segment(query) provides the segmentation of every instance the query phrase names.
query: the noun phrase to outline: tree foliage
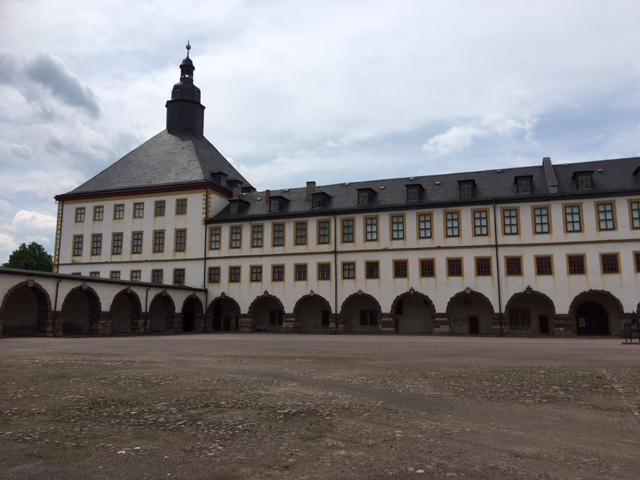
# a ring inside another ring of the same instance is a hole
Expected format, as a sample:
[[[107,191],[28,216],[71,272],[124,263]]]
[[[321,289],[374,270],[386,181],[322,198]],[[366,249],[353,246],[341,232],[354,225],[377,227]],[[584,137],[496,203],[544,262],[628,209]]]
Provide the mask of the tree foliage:
[[[9,256],[9,261],[3,265],[5,267],[39,271],[52,272],[53,270],[53,259],[51,255],[47,253],[43,246],[35,242],[31,242],[28,246],[24,242]]]

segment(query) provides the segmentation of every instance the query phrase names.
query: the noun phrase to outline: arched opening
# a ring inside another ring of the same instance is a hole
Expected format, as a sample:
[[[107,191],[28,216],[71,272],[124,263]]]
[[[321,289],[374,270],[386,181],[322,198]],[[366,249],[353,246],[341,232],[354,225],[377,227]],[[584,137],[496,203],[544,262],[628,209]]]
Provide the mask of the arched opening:
[[[522,334],[547,334],[554,333],[554,328],[555,308],[551,299],[547,296],[541,293],[528,288],[525,292],[514,294],[507,303],[505,310],[506,318],[510,333],[515,335]]]
[[[436,313],[435,308],[428,296],[414,291],[410,291],[397,297],[393,303],[391,311],[396,321],[396,329],[397,333],[433,333],[433,319]]]
[[[129,333],[138,331],[141,312],[141,305],[138,296],[133,292],[129,290],[123,290],[115,296],[110,308],[109,315],[112,333],[117,334]]]
[[[45,335],[47,332],[47,322],[50,310],[50,300],[46,291],[39,285],[32,281],[27,281],[19,284],[10,289],[4,297],[0,311],[0,319],[2,319],[2,327],[1,331],[4,336],[22,336]]]
[[[212,331],[238,331],[238,321],[240,314],[240,308],[236,301],[226,296],[215,298],[208,308],[208,314],[212,322]]]
[[[163,292],[156,295],[151,302],[148,313],[148,328],[150,333],[157,333],[172,332],[174,329],[173,325],[175,317],[175,305],[171,297],[165,292]]]
[[[489,334],[493,333],[492,324],[492,317],[494,313],[493,306],[486,296],[478,292],[474,292],[469,289],[459,293],[451,298],[447,306],[447,314],[449,319],[451,332],[453,334]]]
[[[362,292],[359,292],[347,298],[343,304],[341,311],[341,315],[344,320],[344,330],[348,333],[374,333],[380,331],[380,323],[382,314],[380,305],[375,298]]]
[[[315,295],[306,295],[299,300],[294,308],[294,316],[297,320],[298,326],[298,331],[303,332],[325,332],[330,330],[331,324],[331,308],[329,302],[321,296]]]
[[[249,315],[253,317],[256,331],[283,331],[284,317],[285,312],[282,304],[278,298],[271,295],[266,294],[255,299],[249,309]]]
[[[96,334],[100,333],[98,329],[98,322],[101,309],[99,300],[95,291],[89,287],[76,287],[69,292],[64,301],[61,309],[62,325],[62,335],[79,335]]]
[[[203,315],[203,308],[200,299],[194,296],[190,296],[184,301],[182,309],[182,332],[193,332],[196,328]]]
[[[570,307],[570,314],[574,319],[575,331],[577,335],[611,335],[620,334],[622,329],[622,317],[624,317],[624,310],[619,300],[607,291],[589,290],[578,295],[573,301]]]

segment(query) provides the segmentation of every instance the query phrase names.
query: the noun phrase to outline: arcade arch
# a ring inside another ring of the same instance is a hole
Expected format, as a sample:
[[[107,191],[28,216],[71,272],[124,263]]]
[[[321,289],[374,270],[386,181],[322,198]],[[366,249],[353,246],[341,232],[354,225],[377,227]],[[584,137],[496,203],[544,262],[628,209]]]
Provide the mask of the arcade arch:
[[[315,294],[308,294],[299,299],[295,306],[293,311],[298,327],[298,331],[303,332],[318,332],[329,331],[331,327],[331,307],[328,301],[322,296]]]
[[[394,316],[396,323],[396,329],[397,333],[433,333],[433,322],[436,312],[433,303],[428,296],[412,290],[398,296],[394,301],[391,308],[391,312]]]
[[[449,319],[451,332],[453,334],[493,334],[492,317],[494,313],[494,309],[491,303],[487,297],[480,293],[468,289],[458,293],[451,298],[447,306],[446,312]]]
[[[285,309],[280,300],[276,297],[265,292],[262,296],[257,297],[250,306],[248,312],[249,316],[253,318],[256,331],[283,331]]]
[[[366,333],[379,332],[382,313],[380,305],[374,297],[361,291],[359,291],[346,298],[342,306],[341,313],[344,324],[344,331],[348,333]]]
[[[49,313],[51,309],[51,304],[49,296],[42,286],[32,281],[25,281],[14,286],[6,294],[0,307],[0,332],[4,336],[22,336],[45,335],[49,327]]]

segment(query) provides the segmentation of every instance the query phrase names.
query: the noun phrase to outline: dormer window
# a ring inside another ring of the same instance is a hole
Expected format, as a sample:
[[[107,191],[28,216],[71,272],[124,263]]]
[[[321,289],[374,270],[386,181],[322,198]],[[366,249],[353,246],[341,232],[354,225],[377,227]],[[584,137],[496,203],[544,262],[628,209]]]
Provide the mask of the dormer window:
[[[413,184],[411,185],[406,185],[407,202],[416,202],[421,200],[424,190],[421,184]]]
[[[269,201],[269,212],[276,212],[285,211],[288,200],[285,197],[279,196],[270,196]]]
[[[474,180],[462,180],[458,181],[459,187],[460,197],[473,197],[475,192],[475,187],[476,185]]]
[[[228,175],[220,171],[212,171],[211,174],[214,180],[214,182],[221,186],[225,188],[227,188],[227,177]]]
[[[366,205],[370,204],[375,193],[372,189],[368,188],[363,188],[365,189],[358,189],[358,205]]]
[[[326,206],[328,202],[331,197],[325,193],[323,192],[316,192],[311,195],[312,201],[312,208],[322,208]]]
[[[575,172],[572,177],[575,182],[577,190],[585,190],[593,188],[592,183],[592,177],[593,171],[584,171],[582,172]]]
[[[519,194],[528,194],[532,193],[532,176],[519,176],[515,178],[514,182],[516,186],[516,192]]]
[[[231,201],[230,199],[229,210],[229,214],[232,215],[236,215],[241,214],[243,210],[249,204],[245,201],[240,199],[232,199]]]

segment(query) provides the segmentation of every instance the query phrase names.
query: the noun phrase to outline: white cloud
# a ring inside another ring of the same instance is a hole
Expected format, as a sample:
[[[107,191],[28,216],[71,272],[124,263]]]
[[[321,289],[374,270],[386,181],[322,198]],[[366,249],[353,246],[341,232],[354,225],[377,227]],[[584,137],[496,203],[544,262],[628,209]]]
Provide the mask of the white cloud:
[[[0,264],[5,263],[8,259],[11,253],[22,243],[28,244],[34,241],[44,246],[48,253],[53,254],[55,236],[56,216],[44,214],[33,211],[19,210],[13,218],[0,218]],[[8,202],[0,199],[0,205],[3,209],[9,206]]]

